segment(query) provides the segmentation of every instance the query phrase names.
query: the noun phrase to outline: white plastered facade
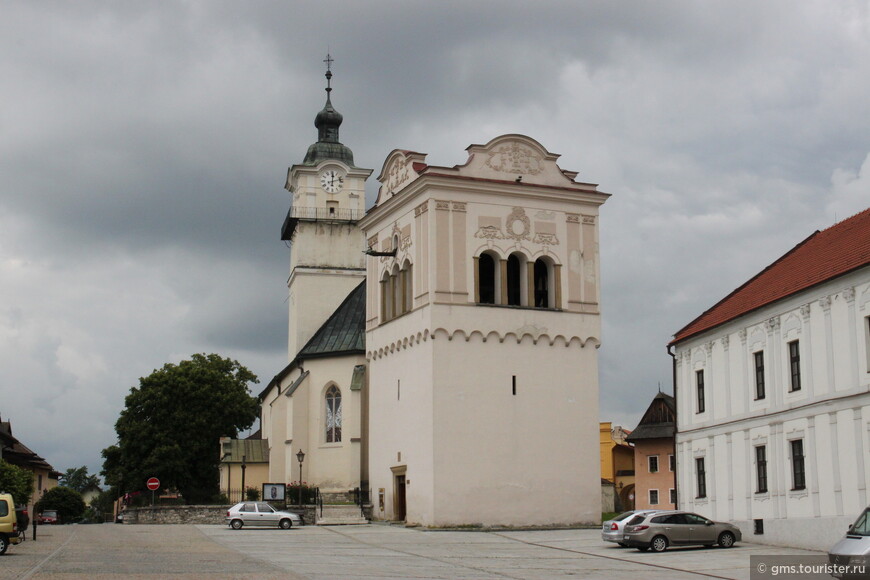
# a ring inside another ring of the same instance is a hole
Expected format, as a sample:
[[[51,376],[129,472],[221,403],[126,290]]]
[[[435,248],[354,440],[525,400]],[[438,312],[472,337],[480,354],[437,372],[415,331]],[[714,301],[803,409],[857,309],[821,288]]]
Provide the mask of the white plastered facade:
[[[367,264],[366,355],[369,367],[370,449],[369,471],[376,517],[433,527],[463,525],[547,525],[597,522],[600,516],[597,348],[600,344],[598,210],[608,196],[592,185],[574,182],[575,173],[559,170],[554,156],[534,140],[520,135],[503,135],[484,145],[470,146],[467,164],[451,168],[428,167],[423,154],[395,150],[385,161],[377,205],[360,223],[369,247],[397,255],[370,257]],[[486,254],[495,266],[494,304],[485,304],[479,259]],[[543,306],[537,308],[535,262],[541,263],[548,286]]]
[[[870,268],[864,267],[745,315],[676,345],[675,353],[678,418],[677,450],[679,507],[740,525],[745,537],[764,543],[824,550],[836,542],[867,503],[870,478]],[[804,485],[795,485],[792,451],[795,440],[803,447]],[[791,355],[788,344],[796,341],[799,349],[800,390],[791,388]],[[757,398],[755,353],[762,353],[765,398]],[[758,483],[757,447],[765,447],[767,486]],[[703,412],[698,412],[697,371],[704,371],[706,404]],[[706,475],[706,495],[700,498],[696,460],[703,459]],[[763,534],[753,535],[758,519],[763,525]]]

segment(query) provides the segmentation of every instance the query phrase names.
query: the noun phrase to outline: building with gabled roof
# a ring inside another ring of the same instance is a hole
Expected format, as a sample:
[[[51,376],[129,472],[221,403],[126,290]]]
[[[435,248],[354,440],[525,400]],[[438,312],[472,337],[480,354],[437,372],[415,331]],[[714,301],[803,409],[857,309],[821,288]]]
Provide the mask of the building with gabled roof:
[[[660,392],[655,396],[636,427],[627,437],[627,441],[634,445],[634,459],[635,471],[634,486],[635,496],[634,509],[676,509],[675,460],[675,444],[676,410],[674,398],[667,394]]]
[[[30,508],[32,513],[32,504],[39,500],[42,495],[50,489],[57,486],[60,473],[55,470],[45,459],[29,448],[14,436],[12,432],[11,421],[0,421],[0,458],[8,463],[27,470],[33,474],[33,491]]]
[[[869,208],[826,229],[814,233],[677,332],[669,346],[674,352],[677,425],[678,507],[696,511],[714,519],[734,521],[761,542],[816,548],[833,544],[867,502],[870,483],[870,212]]]

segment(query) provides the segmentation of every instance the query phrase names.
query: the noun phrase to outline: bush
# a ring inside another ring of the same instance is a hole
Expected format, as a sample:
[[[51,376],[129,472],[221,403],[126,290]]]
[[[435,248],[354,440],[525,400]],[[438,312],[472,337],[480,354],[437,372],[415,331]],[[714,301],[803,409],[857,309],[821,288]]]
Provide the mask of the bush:
[[[308,505],[316,503],[317,488],[308,485],[307,482],[292,482],[287,485],[286,492],[286,500],[288,504],[298,505],[301,497],[301,503],[304,505]]]
[[[34,511],[38,514],[47,509],[53,509],[58,511],[61,523],[74,522],[79,520],[85,512],[85,503],[82,498],[81,494],[69,488],[60,486],[48,490],[34,506]]]
[[[256,488],[252,487],[248,487],[245,492],[247,502],[248,501],[258,501],[260,498],[260,491]]]

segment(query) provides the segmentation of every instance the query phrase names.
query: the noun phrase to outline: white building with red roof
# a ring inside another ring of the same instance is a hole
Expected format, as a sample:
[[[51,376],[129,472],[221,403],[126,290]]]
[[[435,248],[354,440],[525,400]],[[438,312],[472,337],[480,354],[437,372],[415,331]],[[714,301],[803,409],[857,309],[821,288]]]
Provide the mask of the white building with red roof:
[[[758,542],[825,550],[840,538],[855,516],[867,505],[870,479],[870,209],[813,234],[675,334],[670,346],[674,355],[677,416],[678,506],[719,520],[733,521]]]

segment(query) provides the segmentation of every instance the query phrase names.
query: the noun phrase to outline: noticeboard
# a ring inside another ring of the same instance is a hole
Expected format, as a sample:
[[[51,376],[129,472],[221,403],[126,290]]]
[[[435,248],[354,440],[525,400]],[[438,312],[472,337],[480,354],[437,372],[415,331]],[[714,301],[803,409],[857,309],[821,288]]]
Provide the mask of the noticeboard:
[[[282,483],[263,483],[262,496],[263,500],[268,502],[272,501],[277,502],[281,502],[285,501],[286,486]]]

